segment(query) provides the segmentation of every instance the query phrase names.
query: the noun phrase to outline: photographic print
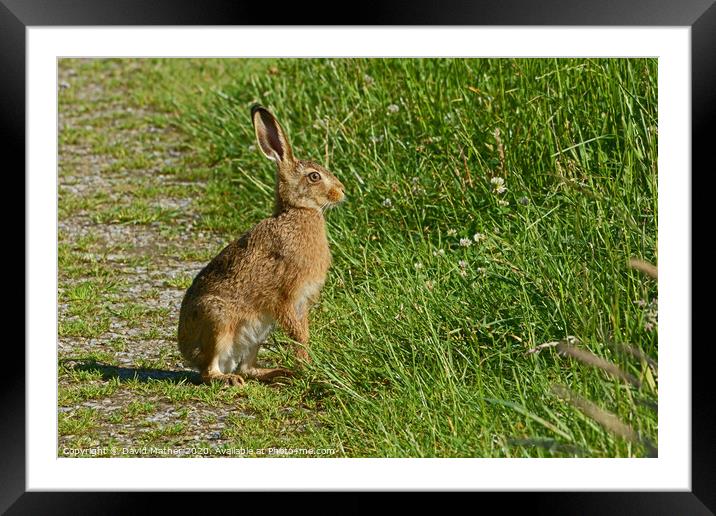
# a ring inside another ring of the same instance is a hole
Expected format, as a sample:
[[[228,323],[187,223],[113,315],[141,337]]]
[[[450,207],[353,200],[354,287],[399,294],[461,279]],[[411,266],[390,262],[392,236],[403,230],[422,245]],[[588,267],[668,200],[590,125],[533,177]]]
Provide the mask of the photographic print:
[[[396,457],[656,457],[658,453],[657,58],[58,58],[58,457],[299,457],[303,458]]]

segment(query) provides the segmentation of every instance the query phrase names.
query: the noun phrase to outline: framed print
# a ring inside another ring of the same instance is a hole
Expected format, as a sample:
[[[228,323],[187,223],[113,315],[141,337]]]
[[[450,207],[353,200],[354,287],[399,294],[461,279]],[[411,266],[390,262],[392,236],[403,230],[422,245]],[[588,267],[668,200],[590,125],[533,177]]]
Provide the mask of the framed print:
[[[716,13],[707,1],[665,11],[645,2],[622,9],[555,2],[552,9],[524,10],[515,1],[478,13],[465,6],[400,10],[387,4],[372,18],[362,12],[353,25],[300,26],[284,10],[268,25],[250,25],[260,14],[236,5],[152,7],[137,12],[121,4],[63,5],[5,1],[0,7],[5,71],[2,100],[6,142],[26,166],[26,348],[17,354],[8,389],[2,503],[12,513],[36,512],[44,503],[66,513],[103,507],[119,495],[75,491],[529,491],[532,508],[652,511],[666,507],[698,514],[713,511],[713,428],[703,344],[691,337],[692,173],[706,155],[705,134],[714,100],[712,37]]]

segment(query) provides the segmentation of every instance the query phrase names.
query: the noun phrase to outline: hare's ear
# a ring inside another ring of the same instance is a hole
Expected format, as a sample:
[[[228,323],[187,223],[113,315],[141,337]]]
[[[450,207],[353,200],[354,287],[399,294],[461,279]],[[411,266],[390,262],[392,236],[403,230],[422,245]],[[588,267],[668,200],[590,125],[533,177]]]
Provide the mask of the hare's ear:
[[[264,155],[271,160],[279,162],[289,162],[293,160],[292,150],[284,133],[280,125],[273,115],[266,109],[259,105],[254,105],[251,110],[252,118],[258,144]]]

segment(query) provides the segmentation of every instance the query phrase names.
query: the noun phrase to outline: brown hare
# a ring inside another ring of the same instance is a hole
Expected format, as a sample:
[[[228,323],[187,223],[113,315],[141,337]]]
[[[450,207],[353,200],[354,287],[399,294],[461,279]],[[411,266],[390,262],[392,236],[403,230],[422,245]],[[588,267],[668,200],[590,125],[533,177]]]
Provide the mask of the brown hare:
[[[344,200],[344,186],[332,173],[314,162],[295,159],[287,137],[275,117],[264,107],[256,105],[250,110],[259,148],[265,156],[276,163],[275,190],[275,205],[273,216],[261,221],[226,247],[200,271],[187,291],[181,304],[178,332],[179,348],[188,365],[198,368],[204,382],[218,381],[240,386],[246,377],[266,381],[279,376],[290,376],[292,372],[283,368],[258,368],[256,362],[258,351],[276,324],[282,327],[295,342],[295,354],[303,362],[310,361],[307,349],[309,334],[308,312],[324,284],[331,259],[325,228],[324,209]]]

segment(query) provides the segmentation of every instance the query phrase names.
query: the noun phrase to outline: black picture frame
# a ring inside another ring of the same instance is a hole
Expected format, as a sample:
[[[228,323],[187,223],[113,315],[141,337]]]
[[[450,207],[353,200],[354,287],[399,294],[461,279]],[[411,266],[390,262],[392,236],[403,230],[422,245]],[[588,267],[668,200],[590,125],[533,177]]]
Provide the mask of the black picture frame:
[[[328,11],[299,2],[266,12],[263,4],[224,0],[193,2],[182,0],[0,0],[0,126],[5,162],[13,154],[15,166],[5,168],[6,177],[23,177],[19,187],[25,193],[24,171],[25,163],[25,89],[26,29],[33,26],[176,25],[474,25],[522,26],[526,25],[579,26],[691,26],[692,118],[692,169],[704,174],[715,170],[710,129],[716,110],[716,6],[712,0],[638,0],[626,2],[601,2],[581,0],[549,0],[538,2],[523,0],[469,2],[458,0],[401,2],[392,0],[367,8],[345,10],[349,17],[329,19]],[[713,514],[716,509],[715,413],[712,395],[708,339],[695,339],[679,344],[692,349],[692,467],[690,492],[585,492],[479,493],[506,508],[527,504],[531,512],[582,514]],[[25,492],[25,350],[6,341],[2,396],[3,423],[0,427],[0,510],[12,514],[81,514],[134,513],[152,510],[148,497],[159,496],[165,512],[187,507],[188,493],[131,493]],[[373,503],[355,492],[341,502],[342,512],[372,510]],[[266,510],[265,501],[243,497],[239,511]],[[215,493],[213,503],[218,508],[231,494]],[[303,495],[293,494],[290,504],[302,503]],[[696,206],[695,191],[692,180],[692,206]],[[422,503],[422,496],[413,496],[412,503]],[[692,246],[692,270],[697,270]],[[282,503],[272,495],[272,504]],[[700,307],[694,301],[692,310]]]

